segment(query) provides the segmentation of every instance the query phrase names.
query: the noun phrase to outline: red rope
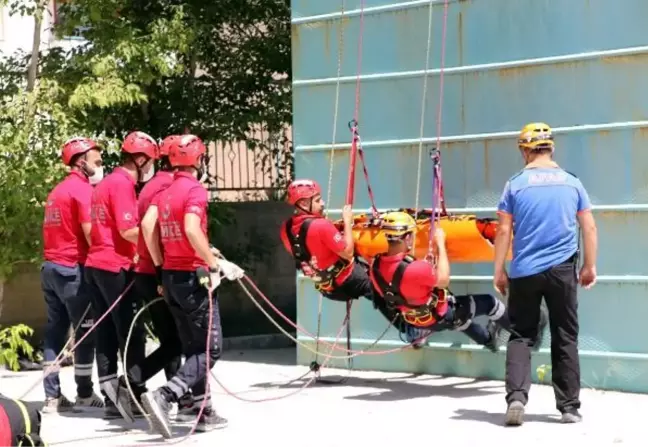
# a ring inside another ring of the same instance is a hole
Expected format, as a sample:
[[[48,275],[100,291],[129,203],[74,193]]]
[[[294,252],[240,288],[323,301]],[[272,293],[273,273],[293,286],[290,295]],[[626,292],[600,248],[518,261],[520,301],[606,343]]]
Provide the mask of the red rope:
[[[358,52],[356,74],[355,101],[355,106],[353,123],[350,127],[352,133],[352,137],[347,186],[346,205],[353,205],[354,199],[355,171],[358,148],[359,137],[357,131],[357,125],[359,116],[360,104],[360,98],[362,55],[363,44],[364,16],[364,12],[365,0],[361,0],[360,9],[360,17],[358,45],[357,52]]]

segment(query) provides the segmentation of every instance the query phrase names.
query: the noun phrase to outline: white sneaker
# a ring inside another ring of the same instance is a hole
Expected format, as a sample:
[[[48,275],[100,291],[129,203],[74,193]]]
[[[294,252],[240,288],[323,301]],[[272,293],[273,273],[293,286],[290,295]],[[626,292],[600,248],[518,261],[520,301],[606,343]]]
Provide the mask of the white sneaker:
[[[47,414],[51,414],[71,412],[77,412],[74,408],[74,404],[61,394],[58,398],[47,398],[41,411],[41,412]]]

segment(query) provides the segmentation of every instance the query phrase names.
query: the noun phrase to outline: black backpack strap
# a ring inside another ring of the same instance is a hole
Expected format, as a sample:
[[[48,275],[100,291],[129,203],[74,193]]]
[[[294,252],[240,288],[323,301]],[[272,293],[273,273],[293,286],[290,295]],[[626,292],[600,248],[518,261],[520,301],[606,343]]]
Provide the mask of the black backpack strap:
[[[372,273],[375,280],[377,284],[379,293],[383,298],[387,294],[392,292],[390,284],[386,281],[380,272],[381,255],[376,255],[373,262],[372,267]]]
[[[302,263],[308,263],[311,257],[311,256],[306,246],[306,237],[308,229],[313,219],[306,219],[300,227],[298,236],[296,237],[292,234],[293,219],[291,218],[286,221],[285,228],[286,235],[291,247],[291,251],[296,263],[298,269],[300,269]]]
[[[391,283],[388,283],[381,274],[379,270],[380,266],[380,255],[375,257],[372,268],[372,272],[377,284],[381,290],[379,291],[388,303],[393,306],[397,305],[401,305],[409,307],[407,301],[400,295],[400,284],[406,268],[413,259],[409,256],[404,257],[395,270]]]

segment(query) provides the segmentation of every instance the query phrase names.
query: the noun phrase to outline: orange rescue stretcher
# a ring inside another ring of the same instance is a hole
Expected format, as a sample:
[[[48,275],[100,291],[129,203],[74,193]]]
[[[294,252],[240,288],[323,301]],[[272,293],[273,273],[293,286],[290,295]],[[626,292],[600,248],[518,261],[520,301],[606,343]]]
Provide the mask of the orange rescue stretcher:
[[[469,263],[490,262],[494,261],[494,243],[498,223],[496,218],[478,218],[474,215],[450,215],[440,217],[437,224],[443,229],[446,235],[446,248],[450,263]],[[376,255],[387,251],[387,241],[379,226],[381,221],[368,214],[354,215],[353,234],[356,254],[361,256],[369,261]],[[421,260],[427,256],[429,247],[430,229],[431,218],[433,214],[433,209],[421,209],[418,214],[415,244],[414,257]],[[414,217],[414,209],[405,208],[392,211],[406,212]],[[342,219],[334,222],[335,226],[341,231],[343,227]],[[506,259],[511,259],[510,248]]]

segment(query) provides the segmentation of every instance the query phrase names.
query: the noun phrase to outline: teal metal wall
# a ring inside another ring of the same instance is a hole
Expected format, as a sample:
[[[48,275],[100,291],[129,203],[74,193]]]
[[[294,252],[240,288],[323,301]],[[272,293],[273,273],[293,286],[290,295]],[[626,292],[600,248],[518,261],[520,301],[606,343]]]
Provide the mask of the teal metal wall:
[[[583,386],[643,392],[648,391],[648,260],[648,87],[648,34],[644,25],[648,12],[647,0],[624,0],[612,7],[609,0],[462,0],[449,3],[442,133],[442,154],[446,199],[451,211],[492,215],[505,181],[522,166],[514,138],[521,127],[528,121],[547,121],[556,131],[557,161],[582,179],[594,204],[599,233],[598,283],[591,291],[580,291],[580,343]],[[415,205],[417,156],[430,1],[366,0],[361,77],[360,131],[378,207],[384,209]],[[333,184],[329,206],[336,219],[344,201],[350,137],[347,125],[354,112],[360,0],[347,0],[343,17],[339,0],[293,0],[294,138],[297,176],[314,178],[327,188],[337,83],[338,41],[340,26],[344,33]],[[381,356],[356,356],[354,368],[449,374],[461,376],[504,378],[504,352],[495,355],[472,343],[464,334],[448,333],[432,336],[429,348]],[[428,84],[424,156],[435,143],[443,8],[442,0],[433,2],[433,27]],[[352,320],[354,350],[367,347],[383,332],[388,323],[364,300],[354,305]],[[452,265],[452,288],[455,293],[492,291],[492,264]],[[298,276],[298,322],[314,334],[317,323],[318,297],[308,279]],[[343,319],[345,305],[324,301],[322,339],[333,342]],[[430,160],[424,157],[420,204],[429,208],[432,204]],[[355,210],[366,211],[370,204],[360,168],[357,169]],[[388,349],[402,345],[397,333],[392,329],[376,348]],[[549,364],[549,334],[533,364]],[[301,346],[298,351],[299,363],[308,364],[314,355]],[[300,341],[314,348],[313,339],[301,334]]]

